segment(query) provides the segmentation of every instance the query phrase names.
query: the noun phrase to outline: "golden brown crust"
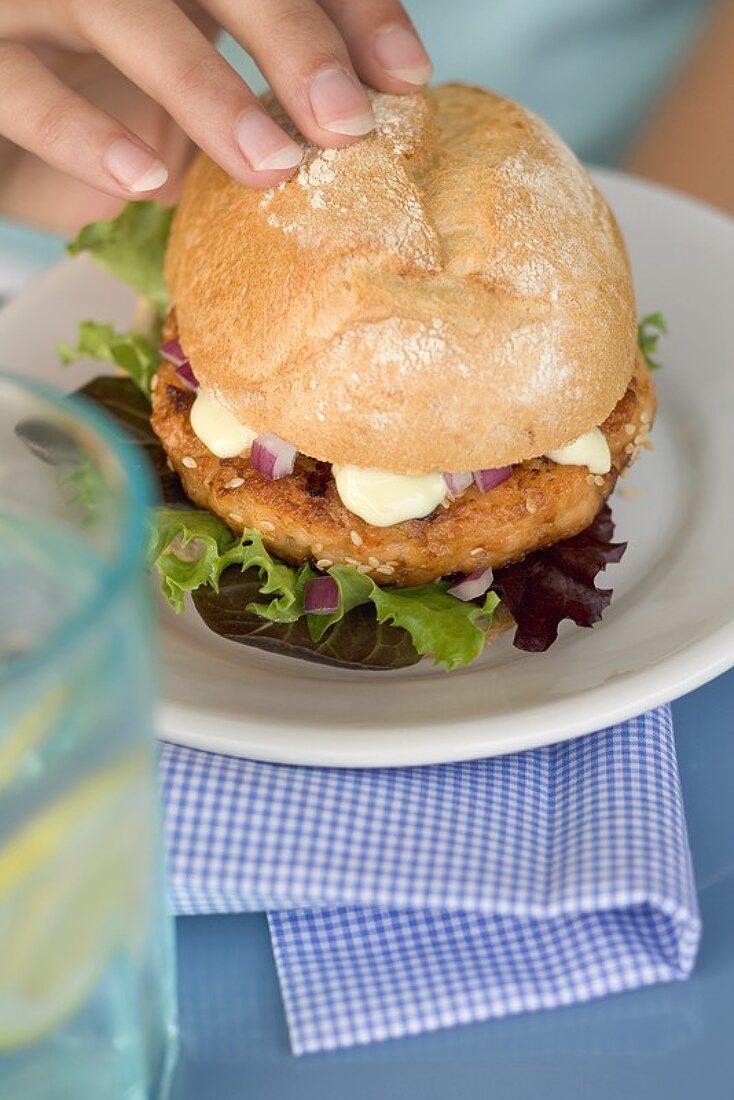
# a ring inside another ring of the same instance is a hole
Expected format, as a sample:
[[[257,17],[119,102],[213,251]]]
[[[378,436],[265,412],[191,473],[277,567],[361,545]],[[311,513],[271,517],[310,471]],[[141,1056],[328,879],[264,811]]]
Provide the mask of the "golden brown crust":
[[[615,220],[584,169],[552,130],[528,111],[490,91],[453,84],[410,97],[373,96],[379,129],[365,140],[337,151],[308,148],[302,169],[286,185],[264,193],[242,187],[201,154],[189,174],[175,219],[166,261],[182,341],[196,374],[241,420],[259,431],[274,431],[317,459],[414,473],[505,465],[562,446],[604,419],[626,391],[636,356],[635,304],[626,250]]]
[[[221,460],[209,452],[191,430],[189,414],[192,394],[181,387],[171,366],[162,365],[153,394],[153,424],[192,501],[220,516],[235,532],[251,526],[261,531],[267,548],[293,564],[310,560],[324,569],[336,562],[360,567],[382,585],[414,585],[455,573],[466,573],[490,565],[497,567],[585,529],[613,488],[617,477],[646,441],[656,405],[651,378],[640,359],[628,390],[602,426],[612,451],[614,466],[610,475],[595,478],[583,467],[561,466],[541,457],[518,465],[509,479],[490,493],[481,494],[473,487],[447,508],[439,507],[431,516],[381,529],[368,524],[344,508],[328,469],[300,455],[294,473],[275,482],[267,480],[250,465],[248,456]]]

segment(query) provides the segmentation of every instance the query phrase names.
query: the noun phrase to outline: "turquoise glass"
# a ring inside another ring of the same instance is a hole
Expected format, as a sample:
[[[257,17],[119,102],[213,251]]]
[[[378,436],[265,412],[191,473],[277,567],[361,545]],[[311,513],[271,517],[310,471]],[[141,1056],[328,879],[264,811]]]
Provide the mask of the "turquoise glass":
[[[167,911],[159,829],[153,713],[156,677],[149,593],[144,572],[145,517],[152,498],[147,472],[139,466],[134,450],[107,420],[82,403],[0,373],[0,1097],[24,1100],[162,1100],[167,1094],[176,1045],[175,982],[172,923]]]

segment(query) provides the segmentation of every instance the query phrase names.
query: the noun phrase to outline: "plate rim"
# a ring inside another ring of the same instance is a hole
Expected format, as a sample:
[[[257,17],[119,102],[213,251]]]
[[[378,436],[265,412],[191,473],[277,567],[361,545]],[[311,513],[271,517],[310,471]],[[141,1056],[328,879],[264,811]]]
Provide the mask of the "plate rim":
[[[456,723],[462,732],[462,743],[457,745],[452,735],[450,742],[424,742],[420,748],[404,738],[405,726],[380,726],[381,736],[391,738],[390,760],[374,761],[374,747],[362,743],[368,732],[345,725],[330,728],[327,745],[305,747],[300,743],[279,740],[279,734],[293,727],[281,722],[268,727],[268,737],[258,736],[251,744],[246,727],[234,716],[209,707],[201,709],[164,701],[159,708],[159,735],[162,740],[205,751],[275,763],[346,768],[374,768],[430,765],[512,754],[584,736],[634,718],[651,709],[674,701],[734,667],[734,621],[655,665],[655,683],[650,683],[651,669],[644,668],[612,688],[604,687],[605,705],[599,707],[597,698],[591,727],[588,713],[579,705],[600,690],[597,686],[555,702],[526,708],[507,717],[508,732],[500,736],[494,731],[490,743],[486,740],[486,716],[457,717]],[[511,728],[521,719],[524,725],[536,717],[543,717],[543,724],[523,732]],[[703,658],[690,671],[692,651]],[[571,704],[577,713],[571,718],[567,717]],[[338,750],[331,749],[331,742],[341,742]],[[208,724],[207,732],[201,732],[202,721]],[[171,731],[170,721],[176,722],[175,732]],[[446,726],[437,723],[436,731]],[[628,690],[637,684],[637,692]],[[615,698],[623,690],[625,697]]]

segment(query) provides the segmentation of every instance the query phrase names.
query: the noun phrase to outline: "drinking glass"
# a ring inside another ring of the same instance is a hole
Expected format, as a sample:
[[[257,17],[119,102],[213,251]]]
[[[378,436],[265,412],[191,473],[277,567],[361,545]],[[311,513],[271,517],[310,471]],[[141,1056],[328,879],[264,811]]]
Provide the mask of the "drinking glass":
[[[152,727],[155,675],[150,600],[143,567],[146,515],[152,496],[147,474],[133,449],[107,419],[79,400],[61,397],[45,387],[0,373],[0,1097],[6,1100],[161,1100],[167,1093],[175,1052],[175,986],[172,925],[167,912],[159,835],[154,741]]]

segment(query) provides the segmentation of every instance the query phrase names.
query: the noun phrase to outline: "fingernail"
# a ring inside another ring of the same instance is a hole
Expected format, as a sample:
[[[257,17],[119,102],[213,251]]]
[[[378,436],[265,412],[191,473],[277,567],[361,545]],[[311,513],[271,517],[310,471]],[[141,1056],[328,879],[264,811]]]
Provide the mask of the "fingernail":
[[[280,128],[269,115],[257,108],[248,108],[238,119],[235,130],[235,137],[240,150],[252,169],[258,171],[294,169],[303,159],[303,149]]]
[[[378,61],[388,74],[406,82],[417,85],[425,85],[432,75],[433,67],[420,41],[413,31],[399,23],[381,28],[376,34],[373,43],[374,52]]]
[[[157,158],[152,152],[128,138],[119,138],[108,147],[105,159],[105,167],[121,186],[134,193],[150,191],[160,188],[168,180],[168,171],[164,163]]]
[[[342,69],[327,69],[320,72],[312,79],[309,89],[309,97],[315,118],[319,126],[331,132],[351,136],[361,136],[371,131],[375,124],[374,116],[368,100],[361,86]]]

